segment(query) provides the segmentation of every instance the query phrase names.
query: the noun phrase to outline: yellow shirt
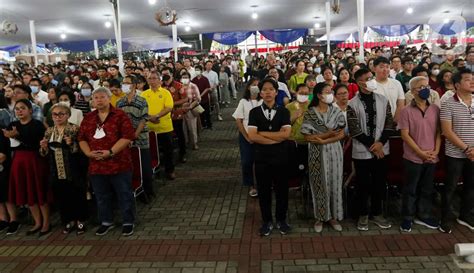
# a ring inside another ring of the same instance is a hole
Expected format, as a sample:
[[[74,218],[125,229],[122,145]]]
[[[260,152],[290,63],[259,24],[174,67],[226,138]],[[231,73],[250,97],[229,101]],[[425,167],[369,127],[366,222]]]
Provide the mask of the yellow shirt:
[[[147,102],[148,106],[148,112],[149,116],[156,115],[162,111],[165,107],[172,109],[174,105],[173,99],[171,93],[167,90],[161,87],[157,91],[153,91],[150,89],[142,92],[140,96],[144,98]],[[171,113],[169,113],[164,116],[160,118],[159,123],[155,124],[156,123],[147,122],[147,125],[150,130],[159,133],[167,133],[173,131],[172,119],[171,118]]]
[[[117,96],[114,94],[112,94],[111,101],[112,106],[115,107],[116,107],[118,101],[122,98],[126,96],[126,94],[122,92],[121,92],[119,96]]]
[[[292,123],[290,137],[289,139],[301,144],[306,142],[306,141],[303,134],[301,134],[301,129],[304,117],[304,115],[303,115],[298,118]],[[305,113],[308,110],[309,102],[304,105],[299,104],[296,100],[294,102],[287,104],[286,107],[289,111],[291,116],[292,115],[301,108]]]

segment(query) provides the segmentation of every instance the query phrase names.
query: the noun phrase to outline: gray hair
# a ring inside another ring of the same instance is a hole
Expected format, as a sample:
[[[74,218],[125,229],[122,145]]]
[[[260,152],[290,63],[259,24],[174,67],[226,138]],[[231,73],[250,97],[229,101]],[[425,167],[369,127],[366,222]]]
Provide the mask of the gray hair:
[[[93,95],[100,92],[106,93],[106,95],[110,98],[112,95],[111,91],[108,88],[104,87],[99,87],[95,89],[92,93],[92,95]]]
[[[54,109],[58,108],[62,108],[60,109],[65,110],[68,115],[71,116],[71,111],[70,107],[69,107],[65,104],[60,102],[55,104],[50,108],[51,113]]]
[[[428,78],[423,76],[415,76],[417,77],[413,77],[409,82],[410,91],[411,89],[412,91],[415,87],[415,85],[417,85],[420,81],[424,80],[428,81]]]

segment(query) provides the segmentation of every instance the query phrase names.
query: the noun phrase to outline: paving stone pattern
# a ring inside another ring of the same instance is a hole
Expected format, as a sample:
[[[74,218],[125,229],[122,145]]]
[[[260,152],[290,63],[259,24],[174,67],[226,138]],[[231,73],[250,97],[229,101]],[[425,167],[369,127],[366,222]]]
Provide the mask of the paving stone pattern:
[[[285,237],[274,231],[270,237],[260,238],[257,234],[260,223],[258,200],[248,197],[248,189],[241,186],[240,161],[237,138],[238,132],[231,116],[234,108],[224,108],[224,122],[214,122],[214,130],[203,130],[200,135],[199,151],[189,151],[187,163],[177,165],[175,181],[156,180],[157,196],[150,205],[137,204],[138,222],[133,236],[121,237],[119,226],[104,237],[94,236],[95,227],[89,226],[88,232],[82,236],[61,234],[58,221],[55,216],[55,232],[41,239],[25,237],[26,225],[17,236],[6,237],[4,233],[0,234],[0,272],[177,272],[182,273],[307,272],[468,272],[457,269],[447,254],[453,253],[453,244],[460,242],[474,242],[474,233],[456,225],[452,234],[445,234],[415,226],[410,234],[403,234],[398,229],[399,218],[393,218],[393,228],[383,231],[371,225],[369,232],[358,232],[352,219],[343,222],[344,232],[335,232],[326,226],[322,234],[315,234],[312,228],[313,220],[301,217],[300,193],[294,190],[290,194],[289,221],[294,230]]]

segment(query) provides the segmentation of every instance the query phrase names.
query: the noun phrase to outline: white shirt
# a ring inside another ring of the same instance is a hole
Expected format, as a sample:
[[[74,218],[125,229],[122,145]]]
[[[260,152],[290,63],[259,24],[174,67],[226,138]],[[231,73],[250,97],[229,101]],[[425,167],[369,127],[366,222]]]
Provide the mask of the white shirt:
[[[35,95],[33,95],[34,99],[41,108],[47,103],[49,102],[48,93],[42,90],[38,90],[40,91]]]
[[[324,82],[325,80],[322,74],[320,74],[316,77],[316,81],[317,83]],[[337,80],[337,76],[333,75],[332,77],[335,82]]]
[[[440,99],[440,102],[441,104],[448,100],[450,98],[454,96],[455,94],[455,92],[451,90],[449,90],[445,92]]]
[[[81,110],[76,109],[72,107],[70,108],[71,112],[71,115],[69,119],[68,118],[68,122],[72,123],[78,126],[80,126],[81,123],[83,119],[83,114]]]
[[[285,92],[289,99],[291,99],[291,95],[286,84],[282,82],[278,82],[278,88],[279,90],[283,90]]]
[[[388,78],[386,82],[384,83],[380,83],[373,79],[377,85],[377,89],[374,92],[385,96],[388,100],[390,104],[392,115],[394,116],[397,109],[397,100],[405,100],[405,95],[402,86],[400,82],[394,79]]]
[[[393,69],[391,69],[390,72],[389,77],[393,79],[395,79],[397,74],[402,71],[401,69],[399,72],[397,72]]]
[[[194,68],[192,67],[191,67],[188,69],[187,70],[191,77],[190,78],[191,80],[195,78],[193,77],[196,77],[196,73]]]
[[[214,71],[210,70],[209,72],[207,71],[205,71],[201,74],[208,79],[210,84],[212,88],[214,88],[219,85],[219,81],[217,73]]]
[[[251,100],[241,99],[235,111],[232,116],[235,119],[242,119],[245,130],[248,132],[248,127],[249,115],[250,111],[254,108],[262,105],[263,101],[262,99],[258,101],[256,100]]]

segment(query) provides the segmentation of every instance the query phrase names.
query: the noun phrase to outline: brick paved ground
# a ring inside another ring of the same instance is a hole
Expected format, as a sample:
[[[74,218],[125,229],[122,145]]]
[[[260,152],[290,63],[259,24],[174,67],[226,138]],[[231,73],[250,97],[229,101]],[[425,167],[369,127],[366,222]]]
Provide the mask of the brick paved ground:
[[[139,222],[133,236],[127,238],[121,237],[119,227],[104,237],[96,237],[92,228],[84,236],[62,235],[57,225],[56,232],[43,239],[25,238],[26,227],[16,236],[10,237],[0,234],[0,272],[189,272],[212,273],[223,272],[348,272],[464,272],[457,268],[448,256],[453,250],[454,242],[474,242],[474,234],[464,228],[456,226],[452,234],[443,234],[416,226],[411,234],[400,234],[397,224],[390,230],[381,231],[372,226],[369,232],[359,232],[351,220],[343,221],[344,232],[336,232],[326,228],[321,235],[312,232],[312,219],[302,219],[296,210],[300,209],[298,193],[291,193],[289,222],[293,227],[293,232],[285,237],[275,232],[268,238],[258,238],[257,233],[260,222],[257,199],[248,198],[247,189],[240,187],[239,153],[237,143],[237,131],[231,118],[232,108],[224,109],[225,122],[216,123],[213,131],[204,131],[201,135],[200,150],[189,154],[188,163],[177,166],[178,180],[171,182],[157,180],[158,196],[150,206],[138,205]],[[400,221],[393,218],[395,224]]]

